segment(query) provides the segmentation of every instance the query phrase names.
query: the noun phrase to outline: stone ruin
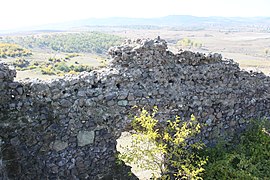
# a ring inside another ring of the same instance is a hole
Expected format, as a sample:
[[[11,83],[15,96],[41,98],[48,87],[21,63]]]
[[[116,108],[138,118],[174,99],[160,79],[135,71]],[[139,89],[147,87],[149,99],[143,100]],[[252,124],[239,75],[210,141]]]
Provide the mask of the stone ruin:
[[[218,54],[211,54],[207,55],[185,51],[174,54],[167,50],[167,43],[159,38],[152,40],[147,39],[134,41],[128,40],[123,45],[109,49],[111,57],[108,67],[90,72],[46,81],[35,79],[20,81],[13,81],[17,73],[4,64],[0,64],[0,143],[0,175],[13,179],[106,179],[110,179],[113,175],[117,174],[121,177],[115,165],[116,157],[116,141],[129,126],[133,105],[150,109],[154,106],[158,106],[159,110],[157,117],[160,121],[179,115],[183,120],[188,119],[193,113],[199,121],[205,124],[200,137],[208,146],[214,143],[220,138],[228,139],[234,134],[245,128],[249,120],[264,117],[269,118],[270,98],[270,78],[261,73],[252,73],[240,70],[238,64],[229,59],[224,59]]]

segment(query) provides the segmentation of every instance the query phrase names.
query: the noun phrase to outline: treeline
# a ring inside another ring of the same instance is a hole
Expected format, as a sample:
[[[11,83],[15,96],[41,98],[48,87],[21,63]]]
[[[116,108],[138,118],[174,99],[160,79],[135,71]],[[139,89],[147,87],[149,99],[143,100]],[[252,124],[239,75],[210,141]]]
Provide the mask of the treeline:
[[[32,54],[30,50],[23,48],[22,49],[19,45],[15,44],[5,43],[0,43],[0,58],[13,57],[15,57],[28,56]]]
[[[28,36],[12,37],[6,37],[2,38],[2,42],[18,44],[26,48],[35,48],[50,49],[55,51],[71,53],[93,53],[102,54],[106,53],[108,49],[112,46],[118,45],[122,43],[122,38],[118,36],[114,35],[107,34],[99,32],[83,32],[81,33],[57,33],[53,34],[35,35]]]

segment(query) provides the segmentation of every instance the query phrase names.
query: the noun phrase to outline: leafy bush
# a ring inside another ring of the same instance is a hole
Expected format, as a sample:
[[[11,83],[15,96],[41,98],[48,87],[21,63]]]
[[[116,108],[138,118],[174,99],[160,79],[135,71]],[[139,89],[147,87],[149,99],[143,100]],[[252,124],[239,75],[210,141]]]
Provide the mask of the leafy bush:
[[[55,66],[57,70],[65,72],[69,72],[71,70],[69,66],[64,62],[59,62],[61,63],[57,63]]]
[[[28,60],[23,59],[19,58],[21,59],[17,59],[13,62],[12,63],[13,66],[18,67],[24,69],[25,68],[26,69],[29,64],[30,64]]]
[[[32,54],[31,51],[26,49],[22,48],[15,44],[4,43],[0,43],[0,57],[4,58],[9,57],[15,57],[28,56]]]
[[[153,113],[149,113],[144,109],[141,110],[140,116],[135,116],[133,123],[133,127],[136,132],[133,136],[133,140],[132,145],[124,148],[125,150],[120,156],[121,159],[127,163],[136,163],[140,167],[146,170],[158,170],[161,174],[162,179],[174,178],[179,179],[200,179],[201,174],[204,170],[202,165],[206,164],[206,158],[199,157],[197,150],[203,148],[203,144],[198,142],[191,143],[191,140],[188,144],[188,139],[200,132],[200,124],[196,120],[194,116],[191,117],[190,121],[186,122],[181,122],[178,116],[174,121],[168,121],[168,125],[163,130],[158,128],[158,120],[155,119],[155,114],[158,108],[154,108]]]
[[[70,67],[73,71],[77,72],[81,72],[85,71],[90,72],[93,70],[93,67],[86,65],[79,65],[77,66],[72,66]]]
[[[205,168],[204,179],[266,179],[270,179],[270,145],[269,122],[265,121],[257,122],[259,121],[254,121],[247,130],[239,136],[235,137],[235,139],[230,143],[220,142],[216,147],[212,148],[207,148],[205,152],[208,157],[209,155],[209,162]]]
[[[200,48],[204,45],[200,42],[198,42],[187,38],[183,38],[185,39],[180,40],[177,42],[177,46],[184,47],[185,47],[192,48],[190,47],[196,48]]]
[[[71,54],[67,55],[64,59],[66,60],[70,60],[72,58],[80,56],[79,54]]]
[[[37,66],[35,65],[31,65],[27,67],[29,68],[27,69],[32,70],[37,68]]]
[[[53,67],[50,65],[48,66],[42,66],[41,68],[41,72],[42,74],[51,75],[55,75],[55,71]]]

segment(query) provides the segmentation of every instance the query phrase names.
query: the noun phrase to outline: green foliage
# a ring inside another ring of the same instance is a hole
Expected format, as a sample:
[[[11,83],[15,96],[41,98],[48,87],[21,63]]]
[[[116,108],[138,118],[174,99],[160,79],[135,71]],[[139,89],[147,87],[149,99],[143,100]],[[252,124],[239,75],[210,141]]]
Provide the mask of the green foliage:
[[[60,62],[56,64],[55,65],[56,69],[60,71],[67,72],[69,72],[71,70],[69,66],[64,62]]]
[[[41,69],[41,73],[47,75],[55,75],[56,73],[53,67],[54,66],[48,65],[50,66],[43,66]]]
[[[27,69],[32,70],[37,68],[37,66],[35,65],[31,65],[27,67],[29,68]]]
[[[207,148],[205,152],[209,157],[209,162],[205,168],[204,179],[262,179],[270,179],[270,144],[269,121],[264,121],[257,122],[259,121],[254,121],[246,131],[236,138],[230,143],[221,142],[213,148]]]
[[[15,44],[4,43],[0,43],[0,58],[3,57],[1,58],[11,57],[15,57],[28,56],[32,54],[31,51],[26,49],[22,48]]]
[[[122,42],[122,38],[118,36],[107,34],[99,32],[82,32],[80,33],[58,33],[46,35],[33,36],[11,37],[6,37],[1,40],[1,42],[14,43],[19,44],[24,47],[29,48],[34,48],[51,49],[55,51],[65,52],[72,53],[81,53],[79,52],[88,53],[95,53],[102,54],[106,53],[108,49],[112,46],[118,45]]]
[[[75,66],[74,65],[70,66],[70,69],[76,72],[84,72],[82,71],[91,72],[93,69],[93,67],[86,65],[79,65]]]
[[[13,62],[12,63],[13,66],[17,68],[19,68],[25,70],[26,70],[26,67],[30,64],[29,61],[28,61],[24,59],[21,58],[17,59]]]
[[[182,179],[182,178],[191,179],[201,179],[200,176],[204,170],[203,166],[207,163],[207,158],[200,157],[197,151],[203,149],[204,144],[197,142],[193,142],[189,141],[191,137],[195,137],[196,134],[200,133],[200,125],[192,114],[190,121],[186,122],[181,122],[179,118],[180,117],[176,117],[175,121],[168,121],[169,124],[165,130],[165,132],[163,135],[163,139],[167,147],[166,152],[167,150],[167,163],[171,168],[169,169],[174,169],[173,175],[177,178]]]
[[[79,54],[70,54],[66,56],[65,59],[68,60],[72,58],[80,56]]]
[[[158,120],[154,119],[157,112],[156,106],[151,114],[144,109],[142,109],[140,115],[134,117],[133,124],[134,129],[136,132],[133,136],[132,145],[126,147],[124,152],[120,156],[121,159],[128,163],[135,163],[140,167],[149,170],[160,171],[162,179],[168,179],[172,178],[181,179],[200,179],[201,174],[204,170],[202,165],[206,164],[206,158],[199,157],[197,151],[203,148],[203,143],[189,141],[191,137],[195,136],[196,134],[200,132],[200,125],[196,120],[194,116],[191,117],[190,121],[186,122],[181,122],[178,116],[174,121],[169,120],[167,126],[163,129],[158,129]]]
[[[77,74],[77,73],[85,71],[90,72],[94,69],[93,68],[92,66],[84,65],[68,65],[65,60],[53,58],[49,58],[49,63],[43,64],[38,65],[37,68],[38,66],[41,70],[41,73],[44,74],[49,75],[53,75],[57,74],[59,75],[63,75],[67,73],[72,74]]]
[[[203,46],[201,42],[194,41],[190,39],[186,38],[185,38],[181,40],[180,39],[177,43],[177,46],[190,48],[194,47],[192,48],[201,48]]]

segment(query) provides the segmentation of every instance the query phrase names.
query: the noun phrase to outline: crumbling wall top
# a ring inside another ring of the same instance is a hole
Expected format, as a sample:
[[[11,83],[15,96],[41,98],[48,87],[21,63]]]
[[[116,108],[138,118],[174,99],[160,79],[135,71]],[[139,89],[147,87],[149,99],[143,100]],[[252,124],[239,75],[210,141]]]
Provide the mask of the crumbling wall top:
[[[108,52],[111,57],[110,66],[113,67],[122,67],[124,66],[129,67],[133,67],[152,64],[152,66],[161,66],[165,64],[170,64],[172,65],[176,63],[178,64],[195,65],[207,64],[212,63],[221,62],[222,58],[221,54],[216,53],[207,55],[198,52],[196,53],[189,51],[182,51],[182,50],[175,54],[168,50],[167,42],[159,37],[155,39],[146,39],[126,40],[122,45],[110,48]]]

